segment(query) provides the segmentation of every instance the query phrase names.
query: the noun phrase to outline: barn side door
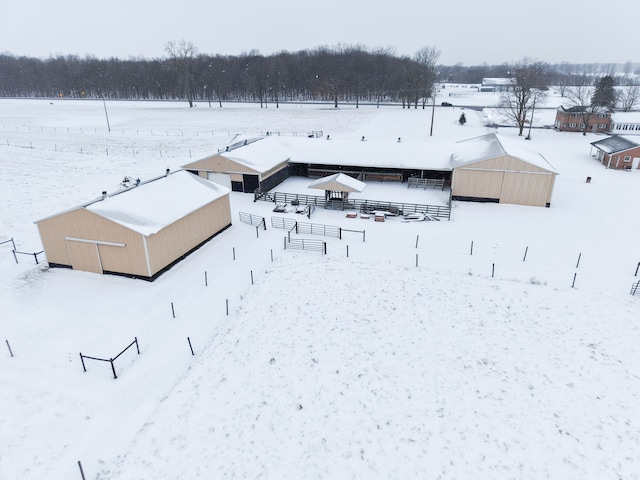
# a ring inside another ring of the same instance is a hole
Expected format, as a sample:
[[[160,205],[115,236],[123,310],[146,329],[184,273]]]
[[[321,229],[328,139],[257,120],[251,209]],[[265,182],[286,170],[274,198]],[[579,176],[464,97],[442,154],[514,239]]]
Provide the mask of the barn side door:
[[[71,240],[67,238],[66,241],[72,267],[75,270],[85,271],[102,274],[103,272],[98,250],[98,246],[96,243]]]
[[[259,179],[258,175],[243,174],[243,193],[253,193],[259,186]]]

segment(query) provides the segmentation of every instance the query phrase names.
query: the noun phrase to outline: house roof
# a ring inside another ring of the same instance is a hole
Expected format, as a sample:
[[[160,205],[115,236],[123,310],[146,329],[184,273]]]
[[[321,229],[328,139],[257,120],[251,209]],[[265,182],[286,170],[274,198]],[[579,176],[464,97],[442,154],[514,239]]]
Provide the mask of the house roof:
[[[308,188],[345,192],[361,192],[365,189],[366,184],[348,175],[341,173],[336,174],[321,178],[318,179],[309,184]]]
[[[174,172],[104,196],[68,210],[37,221],[38,222],[73,211],[83,208],[95,214],[105,218],[146,236],[154,234],[169,225],[225,195],[229,193],[229,189],[182,170]]]
[[[562,105],[557,109],[569,113],[582,113],[586,112],[591,113],[609,113],[609,109],[605,107],[599,106],[573,106],[566,108]]]
[[[627,150],[638,147],[638,144],[626,138],[616,135],[612,135],[601,140],[593,142],[591,142],[591,145],[605,153],[609,154],[621,152]]]
[[[511,156],[530,164],[552,173],[557,173],[553,167],[542,155],[527,148],[521,144],[520,139],[516,139],[493,133],[485,135],[465,140],[457,143],[458,148],[454,152],[451,157],[451,168],[455,168],[507,155]]]
[[[617,112],[611,115],[614,123],[640,123],[640,112]]]

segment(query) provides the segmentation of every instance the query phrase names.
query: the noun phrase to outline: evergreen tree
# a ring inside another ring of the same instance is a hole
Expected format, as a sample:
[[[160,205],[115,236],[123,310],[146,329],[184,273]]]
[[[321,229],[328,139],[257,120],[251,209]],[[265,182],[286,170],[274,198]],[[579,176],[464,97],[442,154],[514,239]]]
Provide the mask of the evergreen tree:
[[[593,106],[598,106],[605,107],[612,110],[616,105],[617,97],[616,91],[614,88],[614,78],[608,75],[603,77],[597,82],[591,102]]]

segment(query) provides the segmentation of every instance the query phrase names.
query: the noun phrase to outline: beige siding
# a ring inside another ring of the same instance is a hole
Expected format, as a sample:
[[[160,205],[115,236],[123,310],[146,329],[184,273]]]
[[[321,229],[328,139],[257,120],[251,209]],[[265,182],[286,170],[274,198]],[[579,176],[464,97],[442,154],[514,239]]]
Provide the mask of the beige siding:
[[[452,195],[457,196],[500,199],[504,174],[503,172],[499,172],[476,170],[470,170],[463,168],[456,168],[454,175],[454,179],[452,187]]]
[[[81,260],[77,257],[71,260],[67,238],[73,238],[87,241],[119,243],[126,247],[109,247],[101,245],[97,250],[100,255],[100,260],[103,270],[130,273],[138,275],[147,275],[147,271],[142,236],[133,231],[82,208],[37,222],[48,262],[63,265],[72,266],[84,264],[85,260]],[[93,246],[93,250],[82,247],[77,247],[76,256],[82,249],[88,255],[96,254],[96,243],[87,243]],[[87,258],[86,262],[93,263],[93,259]]]
[[[538,206],[545,206],[550,203],[555,178],[555,174],[536,166],[510,156],[506,155],[456,168],[454,172],[452,190],[452,196],[497,199],[502,203]]]
[[[504,155],[499,157],[467,165],[462,168],[501,171],[525,172],[545,173],[549,171],[508,155]]]
[[[502,193],[500,197],[500,203],[514,204],[536,206],[546,206],[550,201],[555,175],[549,174],[533,174],[513,173],[507,172],[504,179]]]
[[[231,224],[229,195],[226,195],[207,205],[147,238],[152,276],[227,226]]]
[[[74,270],[78,270],[96,273],[103,273],[96,243],[90,243],[68,240],[67,242],[67,246],[71,264]]]
[[[256,174],[260,172],[227,158],[222,155],[215,155],[187,164],[183,168],[187,170],[207,171],[211,171],[219,173],[228,173],[235,172]]]

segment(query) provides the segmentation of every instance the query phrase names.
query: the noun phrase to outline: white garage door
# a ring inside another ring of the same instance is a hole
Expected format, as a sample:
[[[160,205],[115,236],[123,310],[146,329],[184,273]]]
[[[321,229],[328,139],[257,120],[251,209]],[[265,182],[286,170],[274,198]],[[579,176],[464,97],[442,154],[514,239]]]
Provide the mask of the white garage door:
[[[229,174],[220,173],[208,172],[208,180],[209,180],[213,182],[227,187],[231,189],[231,179]]]

